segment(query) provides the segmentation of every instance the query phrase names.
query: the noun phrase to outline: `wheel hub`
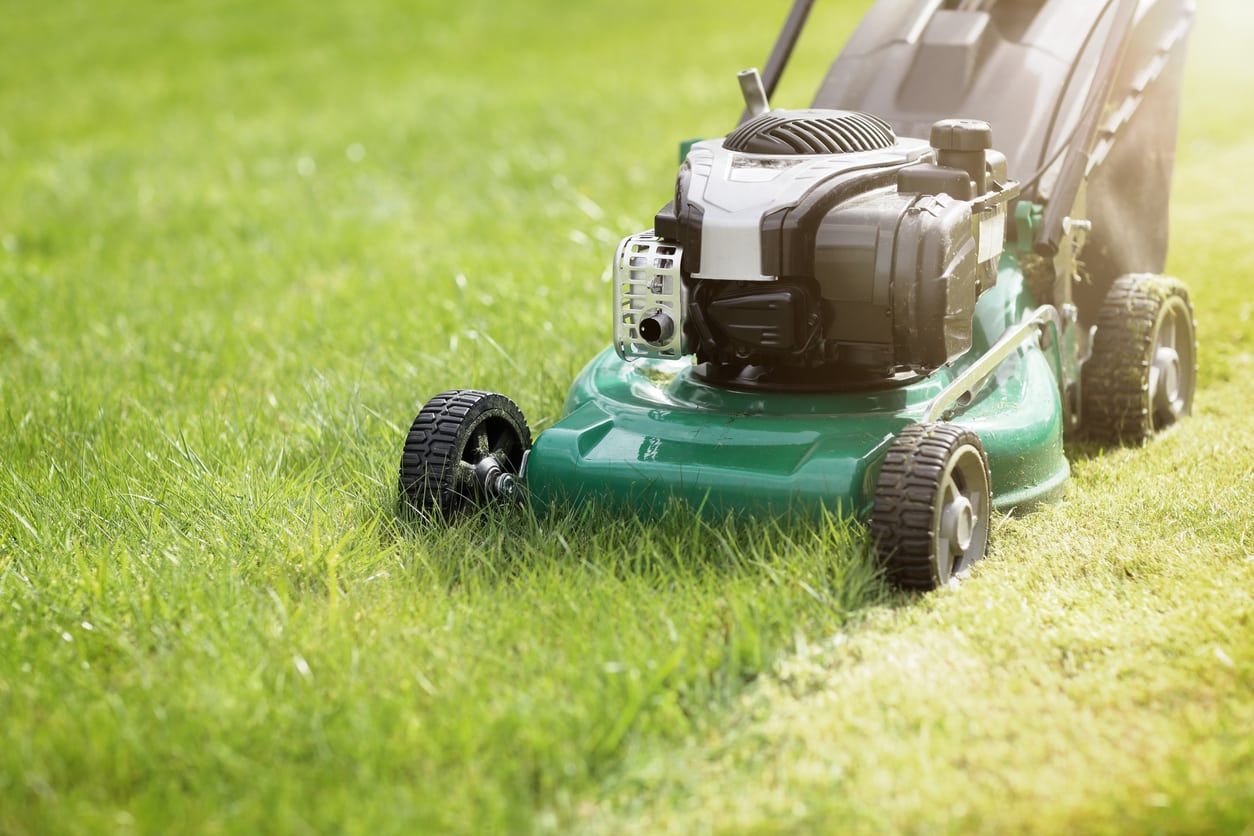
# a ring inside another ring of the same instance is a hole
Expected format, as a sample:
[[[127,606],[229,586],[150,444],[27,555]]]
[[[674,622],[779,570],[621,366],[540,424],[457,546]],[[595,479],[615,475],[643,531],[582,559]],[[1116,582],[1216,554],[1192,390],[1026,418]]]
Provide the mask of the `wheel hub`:
[[[948,542],[951,554],[961,554],[970,548],[975,528],[978,521],[972,504],[966,496],[958,495],[947,504],[942,512],[941,527],[941,537]]]
[[[1155,374],[1155,389],[1152,394],[1156,405],[1171,409],[1180,399],[1181,364],[1179,355],[1175,348],[1168,346],[1161,346],[1154,352],[1153,367]]]
[[[510,501],[520,497],[519,484],[516,476],[505,469],[495,455],[485,455],[474,467],[474,474],[476,481],[480,488],[487,496],[500,498]]]
[[[943,472],[934,519],[934,558],[938,582],[945,583],[953,576],[963,571],[983,555],[987,538],[988,521],[987,516],[991,507],[988,482],[982,458],[975,448],[968,446],[957,450]]]
[[[1169,301],[1160,317],[1155,335],[1149,370],[1149,399],[1155,427],[1166,426],[1188,413],[1193,389],[1193,339],[1191,321],[1187,307],[1176,297]]]

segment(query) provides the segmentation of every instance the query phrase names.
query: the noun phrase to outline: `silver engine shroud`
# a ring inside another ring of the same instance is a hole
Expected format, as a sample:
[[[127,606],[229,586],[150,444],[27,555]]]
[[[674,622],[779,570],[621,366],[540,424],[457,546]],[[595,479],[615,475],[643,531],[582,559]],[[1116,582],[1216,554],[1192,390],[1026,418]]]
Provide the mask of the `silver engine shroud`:
[[[683,340],[683,310],[687,300],[681,272],[682,247],[676,243],[662,241],[650,230],[626,238],[619,244],[613,266],[613,281],[616,311],[614,337],[615,350],[625,360],[642,358],[677,359],[687,353]],[[640,334],[640,323],[650,316],[667,316],[674,325],[669,339],[659,345],[649,343]]]
[[[814,187],[824,181],[855,170],[903,164],[920,160],[932,151],[927,141],[900,137],[895,146],[883,150],[834,154],[784,156],[777,157],[737,152],[724,148],[722,139],[701,142],[693,146],[685,162],[693,171],[688,186],[688,201],[703,208],[701,270],[692,278],[750,281],[769,281],[779,277],[761,274],[760,228],[763,216],[778,209],[795,204]]]

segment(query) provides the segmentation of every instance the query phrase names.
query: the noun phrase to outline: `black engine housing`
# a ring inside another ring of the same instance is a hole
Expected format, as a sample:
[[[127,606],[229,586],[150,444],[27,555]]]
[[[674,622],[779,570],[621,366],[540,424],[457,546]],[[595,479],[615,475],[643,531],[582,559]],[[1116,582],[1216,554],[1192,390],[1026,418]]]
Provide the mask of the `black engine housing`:
[[[978,217],[989,213],[991,226],[1004,223],[1001,215],[970,200],[961,200],[931,186],[953,190],[954,174],[966,179],[964,171],[929,165],[865,172],[819,186],[800,203],[762,219],[762,272],[781,276],[777,282],[752,282],[690,279],[686,329],[699,362],[721,366],[719,376],[735,375],[737,368],[777,369],[781,380],[798,381],[798,369],[811,369],[810,380],[825,381],[889,378],[905,372],[926,372],[952,361],[971,347],[974,306],[978,295],[996,282],[997,259],[980,249]],[[671,204],[659,214],[657,228],[700,248],[700,230],[684,229]]]

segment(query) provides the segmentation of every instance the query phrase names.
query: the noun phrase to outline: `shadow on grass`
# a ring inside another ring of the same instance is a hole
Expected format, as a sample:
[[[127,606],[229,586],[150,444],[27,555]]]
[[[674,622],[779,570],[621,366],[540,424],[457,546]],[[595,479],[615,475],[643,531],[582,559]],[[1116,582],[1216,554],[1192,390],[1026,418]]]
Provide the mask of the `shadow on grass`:
[[[468,580],[501,582],[543,571],[579,571],[623,580],[632,578],[671,583],[684,576],[725,578],[758,574],[771,581],[782,581],[789,567],[810,572],[820,569],[834,581],[857,592],[852,597],[884,600],[887,588],[863,525],[853,518],[826,511],[817,516],[798,513],[757,517],[744,511],[715,514],[698,510],[681,500],[673,500],[643,515],[592,502],[546,507],[494,505],[446,516],[438,511],[418,513],[403,507],[378,532],[384,544],[411,556],[415,567],[420,563],[450,588]],[[841,595],[843,603],[854,604],[849,596]]]

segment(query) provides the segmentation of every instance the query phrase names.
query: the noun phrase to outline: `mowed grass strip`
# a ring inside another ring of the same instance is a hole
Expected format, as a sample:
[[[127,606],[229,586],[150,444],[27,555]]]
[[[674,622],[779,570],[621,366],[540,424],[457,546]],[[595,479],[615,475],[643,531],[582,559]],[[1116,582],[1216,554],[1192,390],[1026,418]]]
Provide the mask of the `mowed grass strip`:
[[[1081,458],[1066,503],[999,524],[995,552],[961,586],[875,608],[853,627],[812,642],[760,680],[717,729],[694,737],[689,746],[635,757],[605,801],[571,813],[590,830],[686,833],[712,826],[718,833],[835,830],[846,832],[1248,832],[1254,813],[1254,559],[1254,429],[1243,415],[1254,405],[1245,391],[1227,385],[1207,392],[1194,419],[1143,449]]]
[[[922,828],[1025,821],[1046,795],[1063,799],[1047,825],[1145,802],[1130,821],[1203,830],[1239,821],[1250,758],[1222,729],[1249,717],[1249,651],[1240,631],[1249,525],[1250,320],[1247,214],[1238,190],[1218,200],[1215,169],[1241,172],[1250,113],[1222,51],[1243,30],[1210,22],[1220,47],[1194,51],[1174,268],[1195,286],[1203,337],[1203,417],[1147,449],[1081,459],[1071,500],[1046,514],[998,525],[995,557],[960,590],[922,599],[892,597],[874,577],[861,532],[834,519],[817,528],[738,521],[698,523],[678,509],[655,525],[585,512],[536,519],[520,511],[424,527],[394,519],[395,466],[404,430],[421,400],[450,385],[492,388],[514,395],[540,430],[555,419],[569,378],[607,339],[606,263],[619,236],[644,227],[670,190],[678,139],[721,133],[740,110],[732,71],[761,61],[780,9],[638,2],[606,11],[560,3],[348,5],[17,3],[0,38],[0,505],[0,830],[394,830],[710,824],[765,829],[840,821]],[[823,6],[780,95],[801,104],[863,6]],[[957,715],[975,738],[938,728],[928,706],[902,696],[950,676],[980,697]],[[947,806],[923,765],[971,769],[979,797]],[[1087,733],[1101,721],[1154,744],[1101,759]],[[892,769],[830,771],[838,745],[853,739]],[[1061,707],[1020,723],[1005,705],[1062,694]],[[1106,780],[1120,766],[1141,767],[1142,779]],[[1069,760],[1049,760],[1054,739],[1072,743]],[[1011,727],[1023,736],[1001,749],[988,740]],[[892,658],[921,655],[918,680]],[[1180,791],[1163,787],[1177,763]]]

